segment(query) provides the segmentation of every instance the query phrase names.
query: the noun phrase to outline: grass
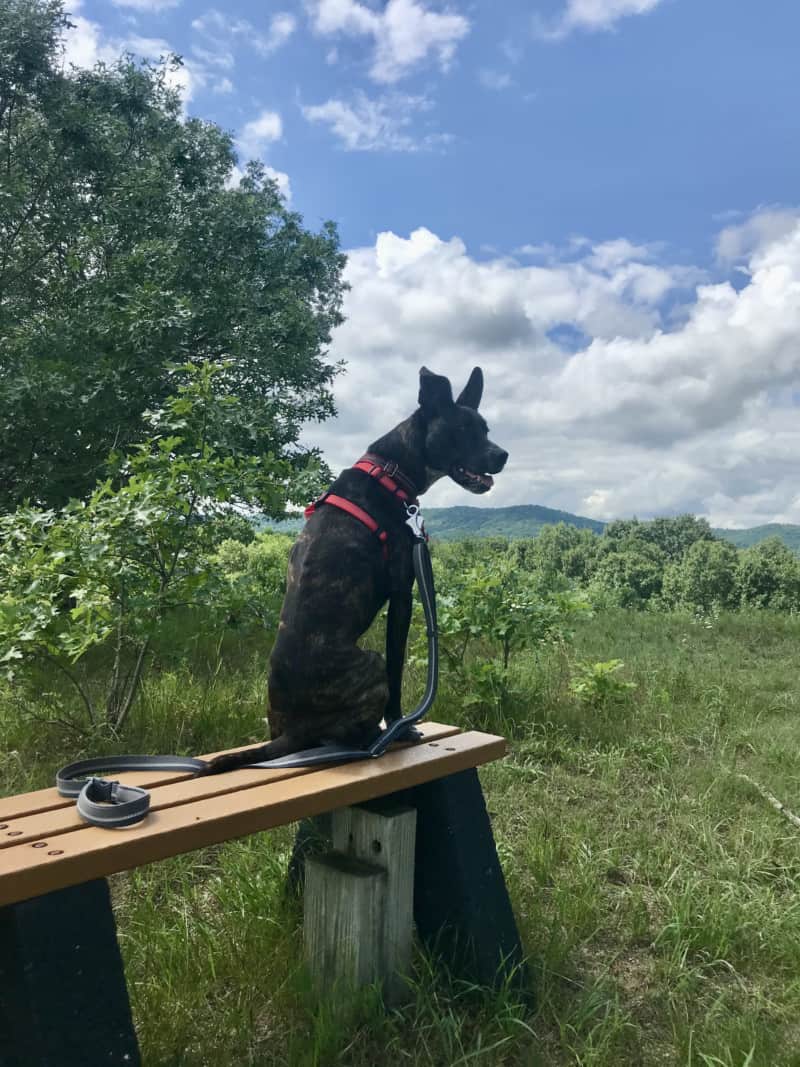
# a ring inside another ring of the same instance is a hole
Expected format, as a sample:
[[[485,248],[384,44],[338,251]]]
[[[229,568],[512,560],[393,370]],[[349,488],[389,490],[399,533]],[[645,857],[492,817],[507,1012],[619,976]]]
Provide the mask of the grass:
[[[445,673],[434,718],[506,732],[512,752],[481,774],[500,854],[534,978],[535,1006],[521,1002],[510,990],[484,991],[451,981],[422,956],[416,960],[408,1006],[387,1013],[372,990],[342,1009],[312,999],[301,967],[300,905],[284,893],[284,875],[292,838],[290,828],[209,849],[111,879],[138,1031],[147,1067],[182,1065],[436,1065],[679,1065],[683,1067],[798,1067],[800,1059],[800,834],[737,775],[746,772],[797,811],[800,807],[800,713],[797,683],[800,620],[786,616],[734,614],[698,623],[688,616],[608,612],[580,624],[574,647],[512,661],[507,690],[499,700],[465,706],[466,683]],[[265,697],[263,641],[230,637],[193,650],[191,671],[184,657],[162,656],[122,741],[65,727],[64,697],[43,685],[35,700],[22,692],[0,694],[0,784],[8,792],[45,784],[58,762],[97,750],[202,751],[260,737]],[[569,689],[571,664],[623,659],[622,677],[636,686],[603,706],[581,704]],[[408,672],[414,694],[421,689],[423,665]]]

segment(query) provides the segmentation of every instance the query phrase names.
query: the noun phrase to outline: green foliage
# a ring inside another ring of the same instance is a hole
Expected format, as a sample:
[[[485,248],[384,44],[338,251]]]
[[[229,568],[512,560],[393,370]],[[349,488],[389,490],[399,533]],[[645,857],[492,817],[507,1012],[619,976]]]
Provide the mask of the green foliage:
[[[800,561],[778,538],[774,537],[741,551],[737,576],[740,600],[743,605],[794,612],[800,610]]]
[[[176,392],[160,410],[149,415],[153,435],[126,457],[116,454],[111,458],[115,476],[100,484],[86,502],[74,501],[58,512],[23,508],[0,521],[0,662],[11,672],[46,660],[56,665],[74,684],[93,723],[102,718],[118,729],[127,717],[140,685],[149,649],[170,612],[202,609],[207,626],[228,608],[228,588],[207,561],[220,542],[214,518],[236,506],[257,502],[267,509],[280,510],[292,488],[292,467],[285,461],[241,455],[226,430],[235,423],[236,400],[215,393],[215,382],[225,370],[188,365],[173,372]],[[89,679],[82,666],[91,664],[88,653],[107,645],[114,649],[107,670]],[[102,716],[98,706],[97,689],[102,688]]]
[[[223,541],[216,553],[211,558],[210,563],[219,573],[229,624],[244,625],[255,623],[269,631],[276,629],[285,589],[288,558],[293,541],[288,535],[267,532],[259,534],[249,545],[233,538]]]
[[[655,546],[668,561],[680,560],[693,544],[699,541],[711,541],[715,539],[707,520],[688,514],[675,517],[663,517],[644,522],[637,519],[625,520],[616,520],[605,527],[603,539],[614,546],[642,542]]]
[[[250,164],[239,187],[225,188],[235,161],[231,137],[212,123],[182,118],[180,102],[167,77],[176,60],[154,66],[125,59],[90,70],[64,70],[58,40],[65,24],[62,3],[45,0],[0,0],[0,353],[0,512],[24,502],[60,508],[72,497],[87,499],[112,447],[125,451],[148,436],[146,411],[162,407],[174,390],[169,363],[209,361],[226,368],[216,387],[239,400],[229,413],[229,435],[243,454],[303,455],[297,444],[301,423],[333,412],[329,385],[335,372],[324,354],[332,330],[341,320],[343,258],[332,223],[315,233],[305,229],[259,164]]]
[[[671,562],[665,568],[662,591],[665,602],[673,606],[683,606],[706,612],[719,608],[735,607],[737,599],[737,574],[738,554],[733,545],[722,541],[699,540],[693,543],[682,559]]]
[[[538,575],[515,566],[513,557],[506,552],[475,561],[460,573],[453,568],[444,573],[442,566],[436,566],[439,625],[444,651],[452,663],[463,664],[468,645],[473,641],[482,640],[497,648],[505,671],[513,654],[546,642],[555,642],[569,639],[574,618],[589,610],[587,599],[571,592],[547,592]]]
[[[602,592],[610,602],[622,607],[642,607],[652,598],[660,593],[665,562],[665,555],[656,545],[647,541],[631,539],[626,541],[610,542],[602,547],[598,562],[591,570],[590,589]]]
[[[597,712],[604,712],[613,706],[622,703],[628,696],[631,690],[635,689],[635,683],[624,681],[617,676],[619,671],[624,667],[624,663],[618,659],[591,663],[587,662],[578,663],[574,669],[569,688],[580,704]]]

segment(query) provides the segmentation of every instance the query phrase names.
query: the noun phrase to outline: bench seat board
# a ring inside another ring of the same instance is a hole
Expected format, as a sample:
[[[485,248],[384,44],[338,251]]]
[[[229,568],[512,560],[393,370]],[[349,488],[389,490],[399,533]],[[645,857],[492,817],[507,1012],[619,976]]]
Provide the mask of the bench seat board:
[[[0,798],[0,824],[23,815],[29,815],[54,809],[74,806],[74,799],[63,798],[54,787]],[[191,778],[191,774],[171,772],[155,771],[153,772],[128,772],[115,775],[114,779],[126,785],[136,785],[149,790],[162,785]],[[425,740],[435,740],[440,737],[459,732],[458,728],[450,725],[433,722],[420,723],[417,728]],[[218,755],[245,750],[254,746],[236,746],[236,747],[204,755],[199,758],[210,760]],[[305,772],[301,769],[294,768],[281,773],[296,774]]]
[[[235,791],[273,783],[286,779],[316,773],[315,768],[289,768],[272,770],[243,768],[229,773],[197,779],[190,775],[173,773],[166,777],[163,773],[132,772],[114,775],[114,779],[126,784],[139,785],[151,791],[151,811],[212,797]],[[32,813],[0,818],[0,856],[3,850],[80,829],[86,825],[77,812],[75,800],[58,796],[61,803],[58,807],[40,808],[35,798],[30,801]],[[425,725],[424,740],[436,742],[460,732],[456,727],[431,723]],[[48,794],[57,792],[50,789],[39,791]],[[27,797],[34,798],[39,794],[31,793]]]
[[[383,796],[490,762],[506,753],[504,739],[474,731],[442,736],[390,751],[381,758],[316,770],[261,771],[260,785],[252,782],[253,771],[230,772],[224,792],[201,794],[214,779],[189,779],[178,783],[178,793],[165,793],[166,805],[160,805],[159,794],[171,786],[154,787],[152,811],[143,822],[128,828],[112,830],[84,825],[56,832],[51,843],[46,837],[0,849],[0,906],[200,848]],[[241,776],[242,786],[235,784],[236,776]]]

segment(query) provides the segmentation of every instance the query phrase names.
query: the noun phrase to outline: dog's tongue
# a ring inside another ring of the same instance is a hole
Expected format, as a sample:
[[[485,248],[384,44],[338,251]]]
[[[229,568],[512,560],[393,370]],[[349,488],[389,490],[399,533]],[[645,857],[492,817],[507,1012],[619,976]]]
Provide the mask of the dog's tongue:
[[[483,485],[490,489],[493,485],[493,479],[490,475],[486,475],[470,471],[466,471],[469,475],[479,481]]]

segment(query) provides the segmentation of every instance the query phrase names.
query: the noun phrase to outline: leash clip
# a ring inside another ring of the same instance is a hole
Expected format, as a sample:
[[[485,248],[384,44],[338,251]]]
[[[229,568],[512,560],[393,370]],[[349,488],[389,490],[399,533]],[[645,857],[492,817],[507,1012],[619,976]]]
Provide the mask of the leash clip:
[[[427,541],[427,534],[425,530],[424,523],[419,507],[415,504],[408,504],[406,507],[406,524],[410,529],[415,537],[421,541]]]

